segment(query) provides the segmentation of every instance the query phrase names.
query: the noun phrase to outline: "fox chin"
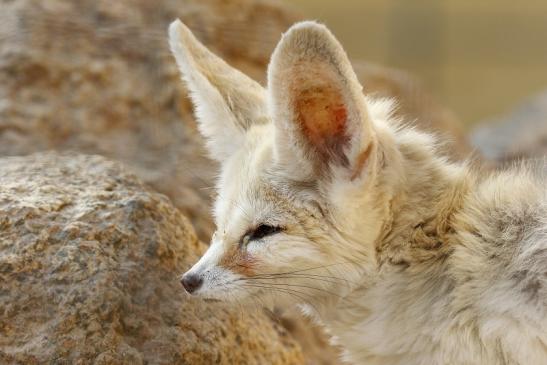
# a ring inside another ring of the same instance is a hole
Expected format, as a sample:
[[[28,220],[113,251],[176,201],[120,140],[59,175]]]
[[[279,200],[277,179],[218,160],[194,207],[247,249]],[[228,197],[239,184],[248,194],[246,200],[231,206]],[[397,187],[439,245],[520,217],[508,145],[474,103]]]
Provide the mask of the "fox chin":
[[[179,19],[169,26],[169,43],[195,107],[199,130],[205,139],[210,156],[221,164],[213,213],[217,228],[206,254],[180,279],[187,292],[197,297],[225,302],[286,306],[297,305],[320,321],[332,335],[332,341],[344,348],[343,359],[351,364],[547,364],[547,187],[544,171],[524,164],[505,171],[485,172],[468,162],[452,163],[439,152],[437,139],[393,117],[394,100],[367,98],[341,45],[324,25],[309,21],[295,24],[284,34],[271,56],[265,88],[229,65],[202,45]]]

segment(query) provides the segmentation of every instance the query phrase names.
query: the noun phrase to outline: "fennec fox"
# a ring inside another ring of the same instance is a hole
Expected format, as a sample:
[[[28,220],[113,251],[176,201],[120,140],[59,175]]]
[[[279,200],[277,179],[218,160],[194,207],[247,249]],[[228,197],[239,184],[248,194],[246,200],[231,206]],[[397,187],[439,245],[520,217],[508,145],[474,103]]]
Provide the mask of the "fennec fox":
[[[391,101],[366,98],[342,47],[325,26],[312,22],[297,23],[284,35],[271,56],[266,89],[232,67],[206,49],[179,20],[169,26],[170,45],[194,103],[201,133],[206,137],[209,153],[221,164],[214,213],[217,229],[206,254],[181,278],[187,292],[206,299],[271,306],[297,305],[326,326],[334,342],[344,347],[344,360],[356,364],[547,364],[547,191],[544,179],[525,168],[481,176],[465,164],[450,163],[437,152],[435,138],[393,120]]]

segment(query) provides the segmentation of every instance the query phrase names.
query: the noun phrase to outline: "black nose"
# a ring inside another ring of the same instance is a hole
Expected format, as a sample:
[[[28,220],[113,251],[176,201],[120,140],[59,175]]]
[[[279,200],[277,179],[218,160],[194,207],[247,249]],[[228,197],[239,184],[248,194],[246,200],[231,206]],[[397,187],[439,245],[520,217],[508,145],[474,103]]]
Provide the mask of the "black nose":
[[[182,277],[181,282],[186,291],[191,294],[192,293],[201,287],[203,280],[200,276],[192,274],[187,274]]]

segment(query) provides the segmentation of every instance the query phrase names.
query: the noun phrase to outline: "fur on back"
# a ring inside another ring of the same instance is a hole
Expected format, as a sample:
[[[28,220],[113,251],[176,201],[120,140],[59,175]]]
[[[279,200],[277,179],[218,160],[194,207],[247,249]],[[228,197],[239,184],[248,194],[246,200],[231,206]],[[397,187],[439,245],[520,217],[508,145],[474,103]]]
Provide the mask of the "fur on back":
[[[453,163],[441,154],[435,138],[392,118],[393,100],[367,99],[340,44],[324,26],[310,21],[294,25],[282,38],[272,56],[265,88],[238,72],[205,48],[179,20],[170,25],[169,40],[175,57],[195,102],[200,129],[206,138],[211,156],[221,163],[214,213],[217,229],[204,256],[183,277],[199,277],[202,283],[192,294],[205,298],[253,306],[297,306],[321,323],[344,350],[343,359],[356,364],[547,364],[547,189],[543,169],[523,165],[499,172],[482,172],[470,163]]]

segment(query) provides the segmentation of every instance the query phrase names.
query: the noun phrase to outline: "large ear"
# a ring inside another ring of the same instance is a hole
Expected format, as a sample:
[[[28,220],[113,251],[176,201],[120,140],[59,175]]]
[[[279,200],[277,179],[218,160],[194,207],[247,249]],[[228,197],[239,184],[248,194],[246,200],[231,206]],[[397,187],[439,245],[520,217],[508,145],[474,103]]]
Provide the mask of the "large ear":
[[[228,157],[241,145],[246,131],[252,123],[267,121],[267,115],[264,88],[252,79],[230,66],[200,43],[186,26],[179,19],[169,25],[169,39],[170,47],[190,92],[194,104],[200,132],[206,137],[209,151],[212,157],[220,161]]]
[[[318,23],[307,21],[295,25],[284,35],[274,51],[268,70],[268,100],[271,114],[276,126],[276,152],[281,162],[287,162],[286,167],[306,172],[314,176],[330,174],[333,170],[345,172],[345,176],[354,179],[360,175],[374,147],[374,133],[367,109],[361,86],[341,45],[326,27]],[[299,161],[299,166],[295,166],[295,161]]]

